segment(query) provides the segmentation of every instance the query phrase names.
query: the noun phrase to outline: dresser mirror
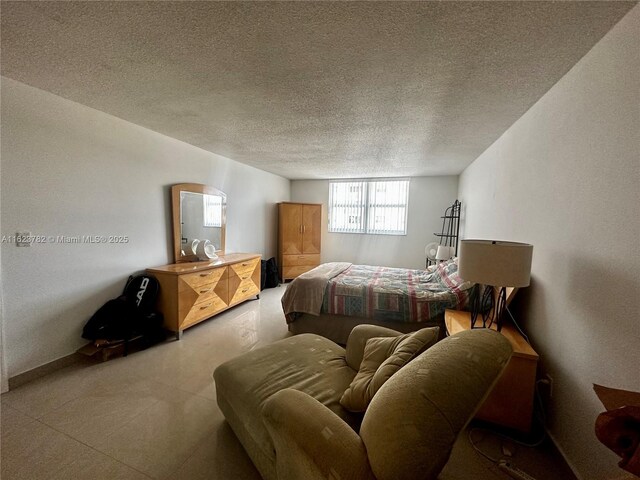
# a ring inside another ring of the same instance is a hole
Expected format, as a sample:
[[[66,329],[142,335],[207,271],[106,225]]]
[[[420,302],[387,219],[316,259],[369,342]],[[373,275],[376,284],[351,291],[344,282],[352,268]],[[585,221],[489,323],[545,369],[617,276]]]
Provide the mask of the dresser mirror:
[[[174,248],[175,263],[197,261],[196,249],[199,244],[203,245],[208,240],[214,247],[217,255],[224,254],[225,242],[226,210],[226,196],[222,191],[210,186],[198,184],[179,184],[172,186],[172,201]]]

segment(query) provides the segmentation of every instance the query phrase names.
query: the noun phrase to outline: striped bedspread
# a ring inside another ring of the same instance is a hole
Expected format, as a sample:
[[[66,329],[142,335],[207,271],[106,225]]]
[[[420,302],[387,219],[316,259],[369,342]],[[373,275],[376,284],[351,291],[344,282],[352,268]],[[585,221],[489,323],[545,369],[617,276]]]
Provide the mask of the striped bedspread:
[[[356,316],[390,321],[409,322],[424,322],[434,319],[448,308],[461,309],[466,308],[473,283],[463,281],[457,274],[457,261],[451,260],[428,270],[414,270],[373,266],[353,265],[340,274],[329,280],[326,286],[322,309],[322,313]]]

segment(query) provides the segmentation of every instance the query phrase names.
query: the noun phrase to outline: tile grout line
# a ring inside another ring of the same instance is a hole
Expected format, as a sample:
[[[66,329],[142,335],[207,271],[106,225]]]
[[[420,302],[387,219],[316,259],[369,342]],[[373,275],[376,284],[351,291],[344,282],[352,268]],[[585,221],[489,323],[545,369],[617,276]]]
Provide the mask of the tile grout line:
[[[194,451],[187,456],[184,461],[179,464],[173,471],[171,471],[169,475],[162,477],[156,480],[165,480],[173,478],[173,474],[177,472],[198,452],[201,447],[200,442],[214,432],[213,427],[212,430],[203,434],[197,441],[198,448],[194,449]]]
[[[114,457],[110,454],[79,439],[61,430],[57,427],[46,422],[43,417],[58,410],[67,404],[86,395],[80,395],[66,402],[65,402],[58,407],[48,412],[37,418],[29,417],[33,420],[38,422],[95,451],[105,456],[140,473],[153,480],[160,480],[157,478],[153,477],[146,473],[139,470],[134,466],[129,464]],[[207,400],[215,404],[215,400],[182,389],[165,383],[155,379],[147,378],[140,376],[139,380],[146,381],[155,382],[166,387],[173,388],[185,394]],[[132,422],[143,414],[146,410],[142,410],[133,416],[120,427],[122,428]],[[178,471],[195,453],[195,450],[177,467],[171,473]],[[148,408],[161,402],[161,399],[155,398],[153,402],[148,405]],[[207,437],[213,430],[203,433],[198,442]],[[113,432],[106,437],[113,436],[116,432]],[[159,477],[162,478],[172,478],[170,477]]]
[[[5,401],[5,403],[4,407],[0,407],[1,408],[6,408],[7,406],[15,410],[21,414],[33,420],[38,420],[38,418],[18,408],[11,404],[7,401]]]
[[[39,423],[89,448],[94,451],[111,459],[116,462],[134,470],[142,474],[148,478],[152,479],[154,478],[132,466],[97,448],[61,430],[57,427],[48,423],[44,419],[44,417],[60,409],[69,403],[85,396],[90,392],[73,398],[46,413],[43,414],[39,417],[33,417],[25,413],[26,416]],[[142,410],[130,418],[122,427],[123,427],[133,421],[145,412]],[[155,405],[161,401],[156,398],[149,406]],[[138,381],[148,380],[141,376],[136,380]],[[112,436],[115,432],[113,432],[107,436]]]
[[[198,393],[191,392],[181,387],[166,383],[160,379],[153,378],[148,380],[154,381],[166,387],[175,388],[176,390],[180,390],[183,393],[198,397],[199,398],[209,400],[210,402],[214,402],[217,406],[216,400],[209,397],[207,397]],[[212,379],[212,384],[213,382],[213,377]]]
[[[55,427],[50,425],[39,419],[34,419],[39,423],[55,431],[80,444],[94,451],[95,452],[105,456],[116,462],[129,468],[143,475],[148,478],[154,480],[158,480],[150,476],[146,473],[141,471],[134,467],[118,459],[113,457],[107,453],[100,450],[88,444],[81,440],[74,437],[67,433],[62,431]]]

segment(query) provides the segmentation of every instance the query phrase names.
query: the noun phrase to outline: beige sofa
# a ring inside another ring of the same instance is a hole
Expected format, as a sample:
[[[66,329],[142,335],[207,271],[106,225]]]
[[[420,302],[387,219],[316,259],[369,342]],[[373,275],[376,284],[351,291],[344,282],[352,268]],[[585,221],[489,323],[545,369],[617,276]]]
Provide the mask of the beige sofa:
[[[504,368],[512,352],[511,344],[500,334],[487,330],[467,331],[441,341],[403,367],[376,392],[364,415],[351,413],[342,408],[339,400],[359,370],[366,342],[369,338],[396,336],[400,333],[382,327],[362,325],[355,328],[348,340],[346,350],[327,339],[313,334],[297,335],[245,354],[218,367],[214,373],[218,403],[226,418],[264,479],[403,479],[436,478],[448,459],[456,437],[471,418]]]

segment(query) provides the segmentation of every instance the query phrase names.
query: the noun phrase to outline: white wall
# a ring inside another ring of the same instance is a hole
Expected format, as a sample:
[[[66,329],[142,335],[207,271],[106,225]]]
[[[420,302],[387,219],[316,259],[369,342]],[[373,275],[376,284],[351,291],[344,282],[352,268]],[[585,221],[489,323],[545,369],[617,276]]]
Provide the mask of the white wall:
[[[3,308],[3,300],[2,277],[0,274],[0,393],[8,392],[8,377],[4,351],[4,331]],[[1,212],[1,185],[0,188],[0,239],[2,235],[1,220],[2,217]],[[1,266],[2,249],[0,247],[0,264]],[[0,163],[0,172],[1,170],[1,161]]]
[[[415,177],[410,180],[408,220],[408,232],[406,236],[372,235],[360,234],[328,233],[327,207],[329,191],[329,180],[295,180],[291,182],[291,201],[323,204],[322,229],[322,253],[321,257],[323,262],[346,261],[358,264],[378,265],[409,268],[424,268],[425,264],[424,250],[427,243],[438,240],[432,233],[441,231],[443,222],[440,218],[444,213],[445,209],[456,200],[458,176],[442,176],[438,177]]]
[[[640,391],[640,242],[640,109],[640,7],[636,7],[497,141],[465,170],[460,178],[459,193],[464,206],[464,238],[490,238],[529,242],[534,245],[531,287],[521,292],[521,318],[541,358],[543,368],[554,377],[554,394],[550,407],[550,430],[570,462],[584,479],[612,478],[623,472],[616,467],[618,458],[597,441],[594,434],[594,419],[603,409],[592,390],[592,383]]]
[[[276,254],[277,228],[276,202],[289,200],[290,186],[289,180],[238,163],[95,110],[6,78],[2,78],[2,180],[2,234],[26,231],[41,235],[127,235],[131,240],[126,244],[35,244],[28,248],[17,248],[15,244],[3,243],[1,252],[5,334],[4,347],[10,377],[71,353],[83,344],[80,334],[83,324],[103,302],[120,294],[127,276],[134,271],[173,262],[169,188],[171,184],[189,182],[209,184],[227,193],[227,252],[258,252],[268,257]]]
[[[2,292],[2,286],[0,280],[0,393],[8,392],[8,376],[4,352],[4,326],[3,315]]]

